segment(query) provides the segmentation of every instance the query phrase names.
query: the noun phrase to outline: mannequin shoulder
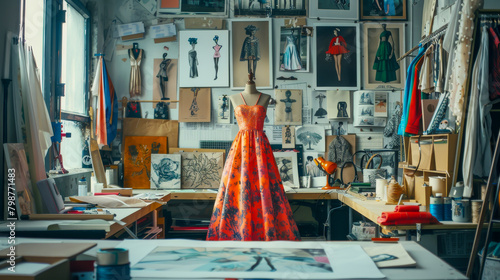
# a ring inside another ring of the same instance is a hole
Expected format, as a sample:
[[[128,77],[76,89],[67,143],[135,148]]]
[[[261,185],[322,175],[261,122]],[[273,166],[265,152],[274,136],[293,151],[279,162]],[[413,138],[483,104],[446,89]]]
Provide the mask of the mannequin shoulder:
[[[244,103],[239,93],[237,94],[235,94],[228,96],[233,106],[233,107],[237,107],[236,106],[244,104]]]

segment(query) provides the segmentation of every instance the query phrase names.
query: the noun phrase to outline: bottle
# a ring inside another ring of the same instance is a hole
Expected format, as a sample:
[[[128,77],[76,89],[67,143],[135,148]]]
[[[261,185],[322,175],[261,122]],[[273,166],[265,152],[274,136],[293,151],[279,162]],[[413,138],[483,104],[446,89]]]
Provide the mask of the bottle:
[[[79,180],[78,185],[78,196],[87,196],[88,190],[87,186],[87,182],[84,176]]]
[[[400,197],[403,193],[403,189],[399,184],[394,177],[393,175],[387,187],[387,202],[390,204],[397,204],[399,201]]]

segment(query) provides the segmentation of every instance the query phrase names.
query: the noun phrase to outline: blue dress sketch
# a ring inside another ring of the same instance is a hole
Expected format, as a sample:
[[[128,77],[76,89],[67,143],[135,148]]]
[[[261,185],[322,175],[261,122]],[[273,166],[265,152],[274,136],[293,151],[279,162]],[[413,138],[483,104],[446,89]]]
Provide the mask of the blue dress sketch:
[[[390,16],[394,16],[396,15],[395,6],[395,1],[393,0],[384,0],[384,8],[386,15]]]
[[[292,32],[292,35],[286,37],[286,46],[283,57],[283,65],[285,70],[300,70],[302,67],[299,54],[298,53],[297,48],[295,44],[295,38]]]

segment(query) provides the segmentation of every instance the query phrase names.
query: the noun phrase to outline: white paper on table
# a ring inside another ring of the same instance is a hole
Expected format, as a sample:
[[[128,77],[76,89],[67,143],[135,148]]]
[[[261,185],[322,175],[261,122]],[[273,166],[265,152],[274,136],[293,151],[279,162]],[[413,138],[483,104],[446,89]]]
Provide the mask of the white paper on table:
[[[168,23],[170,24],[155,25],[150,27],[150,31],[152,36],[152,38],[156,39],[157,38],[163,38],[172,37],[176,35],[176,27],[174,23]]]
[[[245,278],[302,279],[377,279],[384,278],[372,260],[359,245],[337,244],[330,244],[314,242],[275,241],[267,242],[242,242],[230,241],[210,242],[187,240],[158,240],[146,243],[135,240],[125,240],[117,246],[129,250],[132,277],[157,278],[191,278],[195,279],[224,277],[228,278]],[[237,250],[248,252],[252,249],[261,252],[264,259],[268,257],[277,270],[272,271],[266,260],[262,260],[254,271],[248,271],[247,267],[238,266],[237,262],[246,262],[255,263],[256,259],[253,254],[238,254],[231,251],[218,252],[223,249]],[[305,260],[300,257],[300,253],[312,249],[316,252],[325,252],[333,272],[324,269],[317,265],[325,262],[325,257],[320,254],[315,256],[311,266],[310,257]],[[236,268],[244,271],[222,271],[212,270],[210,267],[229,262],[218,262],[223,259],[227,259],[234,263]],[[170,253],[170,248],[180,251],[194,251],[194,256],[189,255],[185,256]],[[197,252],[202,252],[202,258],[212,258],[216,260],[203,263],[196,260]],[[157,247],[166,253],[152,253]],[[149,261],[139,263],[147,256]],[[216,251],[215,255],[209,256],[212,251]],[[298,267],[304,268],[304,271],[298,271]],[[290,252],[294,252],[294,257],[290,256]],[[148,267],[142,270],[138,267]],[[177,262],[173,264],[168,262]]]
[[[117,26],[118,33],[120,37],[125,36],[137,34],[142,33],[146,32],[145,31],[143,22],[133,22],[135,23],[131,23],[118,25]]]
[[[0,276],[4,275],[33,275],[40,272],[42,270],[47,268],[52,265],[48,263],[25,262],[24,262],[20,262],[15,264],[14,272],[9,270],[10,266],[5,267],[2,269],[0,269]]]

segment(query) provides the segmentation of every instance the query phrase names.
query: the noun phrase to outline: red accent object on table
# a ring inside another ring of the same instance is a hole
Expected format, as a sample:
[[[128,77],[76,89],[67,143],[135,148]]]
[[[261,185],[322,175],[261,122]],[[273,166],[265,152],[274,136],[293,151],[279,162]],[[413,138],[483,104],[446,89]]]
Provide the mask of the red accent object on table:
[[[390,238],[372,238],[371,240],[374,242],[391,243],[397,243],[399,240],[400,239],[396,237],[392,237]]]
[[[383,212],[381,216],[376,221],[381,225],[406,225],[419,223],[424,224],[439,224],[440,222],[433,216],[427,212]]]
[[[420,207],[416,205],[398,205],[396,206],[395,207],[395,212],[418,212],[420,211]]]
[[[121,194],[118,192],[111,192],[107,193],[94,193],[94,196],[107,195],[115,195],[119,196]]]

